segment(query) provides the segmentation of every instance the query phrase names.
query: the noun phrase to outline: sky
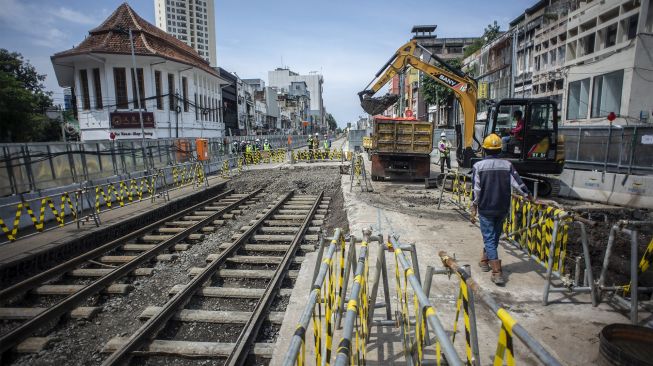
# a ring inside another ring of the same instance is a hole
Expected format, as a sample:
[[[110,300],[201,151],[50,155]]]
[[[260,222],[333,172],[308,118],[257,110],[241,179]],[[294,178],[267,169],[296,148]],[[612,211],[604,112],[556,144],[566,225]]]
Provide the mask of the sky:
[[[267,72],[283,65],[303,75],[316,70],[324,76],[324,104],[327,111],[333,115],[341,127],[365,114],[360,107],[357,94],[370,82],[379,69],[401,45],[410,39],[412,26],[418,24],[437,24],[437,37],[467,37],[480,36],[487,25],[496,20],[504,31],[508,23],[536,1],[522,0],[405,0],[399,1],[377,0],[215,0],[217,59],[218,65],[245,78],[260,78],[267,81]],[[50,59],[51,54],[69,49],[84,39],[90,29],[98,25],[124,1],[117,0],[0,0],[0,47],[20,53],[35,66],[38,72],[47,75],[45,83],[47,89],[54,92],[55,104],[63,104],[63,93],[56,80]],[[140,16],[154,24],[154,0],[130,0],[129,4]]]

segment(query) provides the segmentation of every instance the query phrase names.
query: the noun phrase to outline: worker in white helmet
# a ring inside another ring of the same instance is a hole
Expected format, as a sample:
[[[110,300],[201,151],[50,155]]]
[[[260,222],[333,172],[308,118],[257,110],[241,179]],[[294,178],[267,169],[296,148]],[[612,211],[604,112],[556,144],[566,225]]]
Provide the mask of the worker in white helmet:
[[[444,167],[446,162],[447,169],[451,169],[451,159],[450,154],[452,146],[450,142],[447,139],[446,134],[444,131],[439,135],[441,136],[440,140],[438,144],[438,150],[440,154],[440,159],[441,173],[444,173]]]

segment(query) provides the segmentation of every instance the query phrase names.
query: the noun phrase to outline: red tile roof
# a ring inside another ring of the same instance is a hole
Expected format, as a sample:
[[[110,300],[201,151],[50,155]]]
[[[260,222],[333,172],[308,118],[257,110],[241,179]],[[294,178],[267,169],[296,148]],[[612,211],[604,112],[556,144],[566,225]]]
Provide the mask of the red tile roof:
[[[160,57],[199,68],[213,75],[218,76],[217,72],[190,46],[141,18],[127,3],[123,3],[99,26],[89,31],[89,35],[77,47],[52,55],[52,60],[68,56],[92,53],[131,54],[129,36],[126,32],[131,28],[133,33],[135,54],[139,55]]]

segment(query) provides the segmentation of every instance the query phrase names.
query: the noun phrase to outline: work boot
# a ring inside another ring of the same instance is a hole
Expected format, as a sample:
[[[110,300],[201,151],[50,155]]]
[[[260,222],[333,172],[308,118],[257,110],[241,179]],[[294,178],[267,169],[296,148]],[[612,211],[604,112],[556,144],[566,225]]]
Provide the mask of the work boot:
[[[489,272],[491,269],[489,265],[487,255],[485,250],[483,250],[482,258],[481,259],[478,264],[481,269],[481,271],[485,272]]]
[[[490,260],[489,263],[490,266],[492,271],[491,277],[491,281],[497,285],[497,286],[501,286],[505,285],[505,281],[502,275],[501,260]]]

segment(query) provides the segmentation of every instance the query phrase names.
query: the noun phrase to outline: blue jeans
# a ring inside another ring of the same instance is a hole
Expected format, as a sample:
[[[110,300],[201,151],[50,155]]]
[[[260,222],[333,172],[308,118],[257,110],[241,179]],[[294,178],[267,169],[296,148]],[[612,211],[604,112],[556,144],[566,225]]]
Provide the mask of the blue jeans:
[[[479,221],[481,233],[483,237],[485,251],[487,256],[488,260],[498,260],[498,255],[497,248],[499,243],[499,239],[502,232],[505,216],[484,216],[479,214]]]

